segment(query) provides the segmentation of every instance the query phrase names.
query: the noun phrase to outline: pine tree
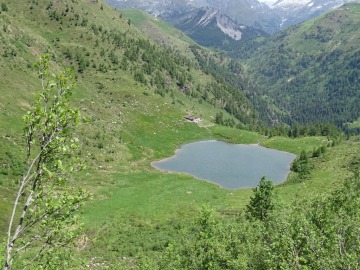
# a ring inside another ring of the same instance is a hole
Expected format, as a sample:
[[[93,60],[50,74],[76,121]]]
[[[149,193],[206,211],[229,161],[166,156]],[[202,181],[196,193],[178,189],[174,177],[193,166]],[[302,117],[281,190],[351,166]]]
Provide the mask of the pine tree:
[[[257,219],[261,221],[265,221],[271,211],[275,208],[273,200],[274,194],[274,185],[272,180],[268,180],[263,176],[258,186],[253,189],[253,195],[250,199],[250,203],[247,205],[246,212],[249,219]]]

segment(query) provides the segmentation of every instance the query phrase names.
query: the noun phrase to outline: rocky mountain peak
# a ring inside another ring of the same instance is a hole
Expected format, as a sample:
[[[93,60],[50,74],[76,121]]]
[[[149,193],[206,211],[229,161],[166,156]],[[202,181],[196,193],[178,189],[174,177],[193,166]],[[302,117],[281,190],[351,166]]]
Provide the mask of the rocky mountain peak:
[[[282,23],[279,28],[283,29],[291,25],[303,22],[310,19],[335,9],[347,3],[352,2],[360,2],[360,0],[279,0],[274,4],[272,5],[272,9],[276,12],[282,16]]]
[[[202,8],[203,13],[204,12],[205,12],[204,14],[198,22],[197,25],[201,26],[205,26],[209,24],[213,19],[215,19],[217,20],[218,15],[220,12],[220,11],[214,8],[208,6],[204,8]]]

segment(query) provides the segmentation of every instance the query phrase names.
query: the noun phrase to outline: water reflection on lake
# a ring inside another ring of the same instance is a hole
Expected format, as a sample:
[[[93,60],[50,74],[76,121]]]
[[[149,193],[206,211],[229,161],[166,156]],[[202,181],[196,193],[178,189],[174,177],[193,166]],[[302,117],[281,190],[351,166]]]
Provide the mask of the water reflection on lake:
[[[212,140],[210,141],[204,141],[186,144],[176,151],[176,154],[172,157],[152,163],[152,166],[158,169],[173,172],[181,172],[190,174],[197,178],[205,180],[219,185],[225,189],[235,189],[252,187],[256,187],[263,175],[268,179],[272,179],[276,185],[286,180],[287,176],[290,171],[290,164],[297,157],[293,154],[267,148],[256,145],[233,144]]]

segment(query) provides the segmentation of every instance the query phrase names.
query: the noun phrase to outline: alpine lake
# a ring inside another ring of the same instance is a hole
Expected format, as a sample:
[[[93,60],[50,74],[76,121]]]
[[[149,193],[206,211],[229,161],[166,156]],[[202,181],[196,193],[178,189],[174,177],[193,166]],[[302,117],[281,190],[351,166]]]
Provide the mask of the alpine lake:
[[[263,176],[274,181],[275,185],[285,181],[290,171],[290,164],[296,157],[296,155],[286,152],[266,148],[258,145],[234,144],[213,140],[203,141],[186,144],[176,151],[174,156],[158,161],[150,163],[152,166],[159,170],[169,172],[176,172],[189,174],[196,178],[216,184],[225,189],[238,189],[256,187]]]

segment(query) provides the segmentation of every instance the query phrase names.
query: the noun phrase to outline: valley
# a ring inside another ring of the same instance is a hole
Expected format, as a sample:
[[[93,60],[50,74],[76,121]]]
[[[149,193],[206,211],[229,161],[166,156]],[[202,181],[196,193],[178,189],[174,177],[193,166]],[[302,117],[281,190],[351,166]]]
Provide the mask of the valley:
[[[270,36],[265,35],[246,41],[238,50],[220,51],[200,46],[183,33],[157,18],[135,10],[119,10],[101,1],[74,0],[64,1],[28,0],[24,2],[4,1],[0,12],[0,92],[0,264],[5,265],[3,258],[7,228],[14,198],[25,169],[26,145],[22,117],[32,106],[37,92],[42,86],[33,64],[43,55],[49,54],[51,72],[57,74],[69,67],[74,70],[76,86],[69,104],[81,112],[81,122],[67,134],[78,139],[81,149],[78,156],[86,165],[86,170],[70,173],[69,185],[86,189],[91,195],[79,212],[79,222],[83,225],[74,242],[67,245],[65,250],[54,246],[47,255],[29,265],[29,269],[193,269],[265,269],[278,268],[299,269],[324,267],[337,269],[345,265],[355,269],[359,264],[359,183],[360,139],[358,133],[359,105],[358,27],[359,5],[351,4],[323,16]],[[241,144],[258,144],[264,147],[288,152],[297,155],[287,180],[275,187],[265,179],[256,188],[228,190],[185,174],[159,172],[149,163],[171,156],[181,145],[202,140],[216,140]],[[28,247],[16,257],[12,269],[22,269],[40,245]],[[200,116],[203,122],[197,123],[186,121],[185,116]],[[260,199],[260,206],[255,203],[263,187],[268,197]],[[339,245],[347,252],[338,253]],[[26,203],[22,198],[20,209]]]

